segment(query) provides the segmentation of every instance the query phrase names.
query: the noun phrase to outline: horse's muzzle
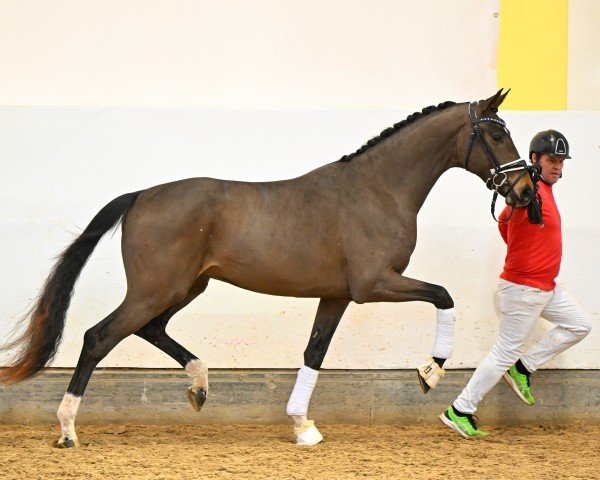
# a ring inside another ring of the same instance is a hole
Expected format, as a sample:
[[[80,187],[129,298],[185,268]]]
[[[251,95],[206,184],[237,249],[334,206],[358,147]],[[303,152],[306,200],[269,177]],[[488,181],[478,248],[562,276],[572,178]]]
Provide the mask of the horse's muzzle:
[[[533,192],[533,191],[529,186],[525,186],[522,190],[518,206],[523,207],[527,206],[530,202],[532,198]]]
[[[500,193],[506,195],[506,204],[513,207],[518,208],[523,208],[527,206],[530,202],[532,198],[533,194],[533,189],[529,186],[525,186],[521,191],[519,196],[514,189],[511,190],[509,185],[507,185],[501,189]]]

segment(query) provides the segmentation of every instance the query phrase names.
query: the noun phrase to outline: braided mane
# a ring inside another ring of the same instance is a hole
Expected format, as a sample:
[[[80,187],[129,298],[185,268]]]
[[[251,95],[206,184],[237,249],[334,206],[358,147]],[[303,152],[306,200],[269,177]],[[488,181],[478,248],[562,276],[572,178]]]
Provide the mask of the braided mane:
[[[423,108],[421,112],[416,112],[410,115],[405,119],[384,130],[377,136],[372,138],[355,152],[348,155],[345,155],[338,160],[341,162],[350,162],[352,159],[368,150],[407,125],[413,123],[419,119],[433,112],[445,109],[456,104],[454,101],[447,101],[434,106],[430,106]]]

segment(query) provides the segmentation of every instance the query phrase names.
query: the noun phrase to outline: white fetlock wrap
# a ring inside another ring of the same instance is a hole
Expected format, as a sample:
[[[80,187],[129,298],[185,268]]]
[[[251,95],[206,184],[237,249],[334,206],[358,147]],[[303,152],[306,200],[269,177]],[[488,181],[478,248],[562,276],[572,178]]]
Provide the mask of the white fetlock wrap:
[[[316,427],[313,420],[306,420],[303,425],[293,428],[297,438],[296,445],[300,445],[309,446],[315,445],[323,441],[323,437]]]
[[[454,307],[449,309],[437,309],[436,316],[436,328],[435,339],[432,351],[432,357],[448,359],[452,356],[453,350],[453,335],[455,320],[455,311]]]
[[[439,381],[443,378],[445,374],[445,370],[441,367],[432,359],[427,361],[427,362],[420,366],[418,368],[419,375],[423,380],[431,389],[435,388]]]
[[[312,393],[316,384],[319,372],[304,365],[298,372],[297,380],[287,405],[286,411],[288,416],[307,416],[308,407]]]
[[[66,393],[63,398],[58,410],[57,415],[61,425],[61,437],[58,443],[60,445],[65,443],[66,441],[71,440],[77,445],[77,436],[75,430],[75,420],[81,400],[81,396],[76,396],[70,393]]]

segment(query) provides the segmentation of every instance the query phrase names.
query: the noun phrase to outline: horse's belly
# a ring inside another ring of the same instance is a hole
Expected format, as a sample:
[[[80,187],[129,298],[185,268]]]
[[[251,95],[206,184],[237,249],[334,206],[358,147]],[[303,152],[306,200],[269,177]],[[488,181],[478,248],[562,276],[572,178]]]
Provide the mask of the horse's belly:
[[[248,265],[232,264],[217,264],[209,267],[205,273],[209,277],[221,280],[245,289],[261,293],[283,296],[302,297],[322,297],[345,298],[349,295],[346,280],[341,269],[336,271],[327,269],[304,267],[297,265],[274,262],[262,265],[252,264]]]

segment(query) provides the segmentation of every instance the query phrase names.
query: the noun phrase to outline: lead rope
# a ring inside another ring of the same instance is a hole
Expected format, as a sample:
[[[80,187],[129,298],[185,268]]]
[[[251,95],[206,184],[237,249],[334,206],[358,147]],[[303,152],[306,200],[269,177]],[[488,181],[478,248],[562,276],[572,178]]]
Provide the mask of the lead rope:
[[[528,214],[529,222],[533,224],[537,224],[541,227],[544,227],[542,208],[543,204],[542,199],[538,192],[539,187],[536,181],[534,184],[534,195],[530,202],[528,206]]]

